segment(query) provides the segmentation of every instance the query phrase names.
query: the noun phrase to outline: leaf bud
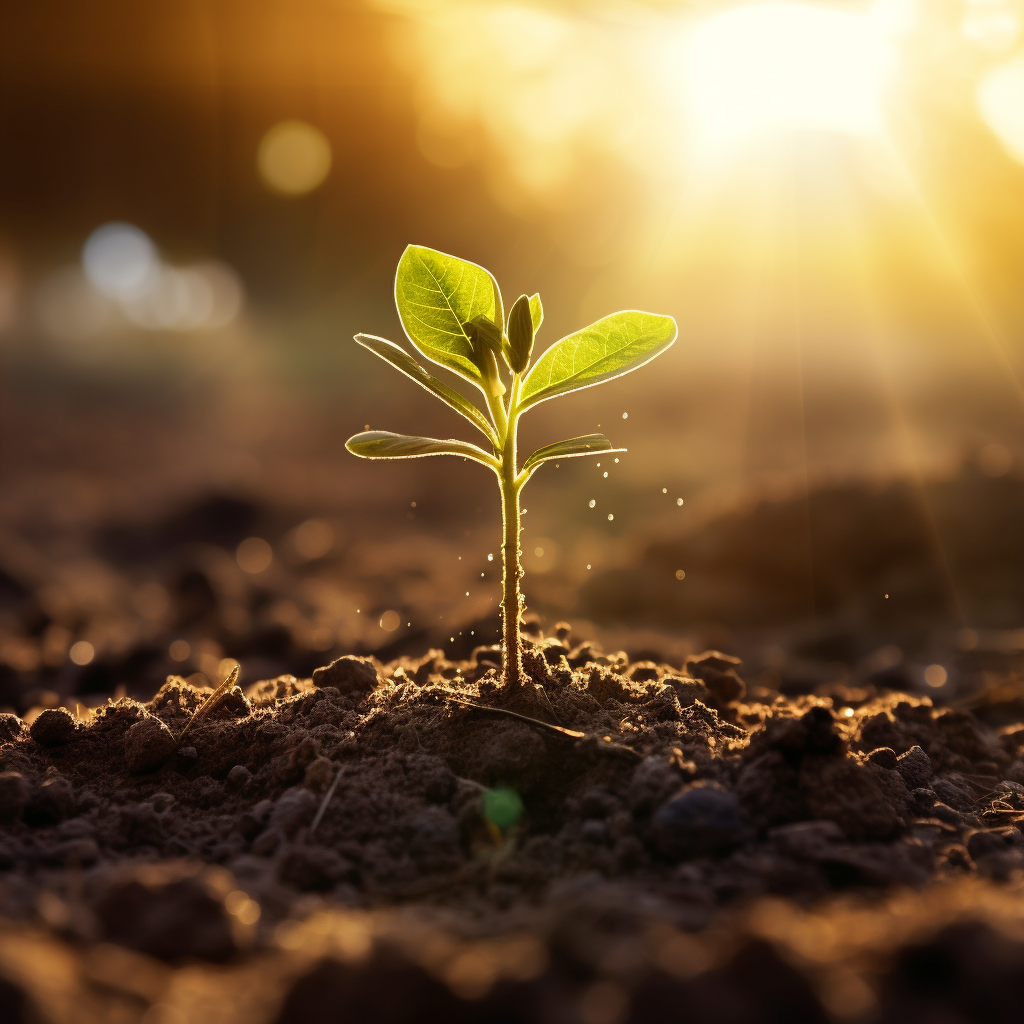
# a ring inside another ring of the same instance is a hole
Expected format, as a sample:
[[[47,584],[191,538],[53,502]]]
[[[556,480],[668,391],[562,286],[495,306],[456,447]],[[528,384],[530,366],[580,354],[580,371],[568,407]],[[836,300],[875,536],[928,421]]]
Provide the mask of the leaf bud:
[[[498,375],[496,362],[497,354],[501,352],[501,332],[488,318],[480,316],[468,323],[463,324],[463,329],[472,346],[472,360],[479,369],[492,396],[499,396],[505,393],[505,388]]]
[[[529,364],[534,342],[534,330],[529,301],[527,295],[521,295],[513,305],[509,313],[508,334],[510,353],[510,365],[513,372],[520,374],[524,372]]]

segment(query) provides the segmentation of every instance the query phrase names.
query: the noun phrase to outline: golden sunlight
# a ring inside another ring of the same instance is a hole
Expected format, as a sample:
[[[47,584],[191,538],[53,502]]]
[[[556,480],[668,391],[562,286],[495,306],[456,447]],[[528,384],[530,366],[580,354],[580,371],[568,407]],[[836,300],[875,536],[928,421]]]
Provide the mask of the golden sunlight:
[[[896,58],[890,40],[878,29],[870,12],[839,11],[788,3],[741,6],[703,21],[691,32],[683,59],[682,80],[691,109],[696,142],[713,146],[742,137],[779,129],[808,128],[875,136],[882,130],[881,91]]]

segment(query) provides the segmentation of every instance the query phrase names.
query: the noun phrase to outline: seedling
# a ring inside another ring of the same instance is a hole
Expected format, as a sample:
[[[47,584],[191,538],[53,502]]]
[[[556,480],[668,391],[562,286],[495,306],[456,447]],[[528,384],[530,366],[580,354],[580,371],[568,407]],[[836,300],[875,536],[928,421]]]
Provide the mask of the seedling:
[[[464,417],[486,437],[488,449],[457,439],[444,440],[370,430],[351,437],[345,445],[356,456],[374,459],[412,458],[448,454],[471,459],[490,469],[497,478],[501,496],[503,527],[502,556],[503,578],[502,617],[504,698],[509,702],[529,701],[524,681],[519,625],[524,605],[522,593],[520,493],[540,464],[555,460],[618,451],[603,434],[595,433],[560,441],[536,450],[519,466],[517,447],[519,417],[541,402],[610,380],[641,366],[671,346],[678,332],[674,318],[632,310],[617,312],[554,343],[530,366],[535,336],[544,318],[540,297],[522,295],[513,303],[506,320],[499,285],[490,273],[478,265],[422,246],[408,246],[399,263],[395,284],[396,305],[407,336],[420,355],[468,381],[482,393],[487,412],[426,370],[403,347],[382,338],[359,333],[354,340],[405,374]]]

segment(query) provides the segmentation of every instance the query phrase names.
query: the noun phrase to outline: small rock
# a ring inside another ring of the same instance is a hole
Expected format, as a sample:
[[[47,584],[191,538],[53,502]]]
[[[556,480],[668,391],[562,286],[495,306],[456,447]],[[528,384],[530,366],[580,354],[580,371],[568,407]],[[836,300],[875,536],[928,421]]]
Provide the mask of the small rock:
[[[125,759],[129,771],[135,775],[155,770],[161,765],[174,753],[177,741],[161,720],[152,716],[148,716],[131,726],[125,735]]]
[[[299,846],[291,849],[281,859],[278,870],[280,880],[304,891],[327,891],[339,882],[354,877],[355,871],[352,863],[334,851],[323,847],[305,847]]]
[[[891,770],[897,769],[898,765],[898,759],[895,751],[888,747],[879,747],[869,753],[867,758],[869,762],[879,767]]]
[[[61,775],[53,775],[43,781],[32,803],[33,809],[47,818],[51,818],[56,821],[61,821],[73,814],[75,804],[74,793],[70,782]]]
[[[316,669],[312,676],[314,684],[318,687],[334,687],[343,695],[372,691],[378,684],[377,672],[371,660],[350,655],[341,657],[327,666]]]
[[[278,829],[290,836],[301,825],[308,824],[320,802],[307,788],[293,787],[282,794],[275,803],[269,822],[271,828]]]
[[[932,768],[930,759],[925,751],[918,745],[914,745],[898,758],[897,769],[909,789],[915,789],[927,786],[932,776]]]
[[[709,691],[703,682],[698,680],[684,677],[665,676],[663,682],[674,689],[681,707],[689,707],[698,701],[710,707],[713,702]]]
[[[266,857],[272,856],[282,844],[286,843],[286,837],[280,829],[267,829],[253,841],[251,849],[253,854]]]
[[[13,771],[0,772],[0,820],[9,821],[20,816],[31,798],[31,785],[28,779],[20,773]]]
[[[749,825],[738,799],[733,793],[705,785],[695,785],[685,790],[661,807],[654,816],[652,822],[657,849],[664,855],[674,859],[723,853],[741,843],[749,835]]]
[[[0,716],[0,742],[9,742],[19,738],[25,730],[24,722],[16,715],[8,713],[2,713]]]
[[[251,772],[245,765],[237,764],[231,768],[227,775],[226,780],[228,784],[234,787],[239,788],[243,787],[253,777]]]
[[[684,669],[686,675],[703,681],[718,706],[723,707],[742,699],[746,692],[745,682],[737,675],[736,666],[741,665],[741,660],[717,651],[708,651],[687,660]]]
[[[66,744],[75,738],[79,728],[73,716],[64,708],[43,710],[30,727],[30,734],[35,741],[45,746],[56,746]]]
[[[1008,845],[1004,837],[996,832],[986,831],[976,831],[969,836],[966,842],[967,849],[972,859],[977,862],[985,857],[995,854],[1003,853],[1008,849]]]

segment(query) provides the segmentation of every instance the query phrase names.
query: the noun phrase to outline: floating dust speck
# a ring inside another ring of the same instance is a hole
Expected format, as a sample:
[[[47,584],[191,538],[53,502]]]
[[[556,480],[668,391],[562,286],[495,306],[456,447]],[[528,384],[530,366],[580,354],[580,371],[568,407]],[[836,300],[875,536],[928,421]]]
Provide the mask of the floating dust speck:
[[[948,672],[944,666],[936,663],[928,665],[924,671],[924,680],[927,685],[933,688],[938,688],[944,685],[948,678]]]
[[[622,419],[624,420],[628,419],[628,412],[623,412],[622,415]]]
[[[677,506],[683,506],[684,502],[684,498],[677,498],[676,501]]]
[[[608,477],[608,471],[604,471],[603,473],[603,477],[606,478]]]
[[[686,574],[684,569],[678,569],[675,573],[675,577],[677,580],[681,580],[685,579]]]
[[[381,616],[379,622],[380,628],[388,632],[394,632],[400,625],[400,616],[395,610],[386,610]]]
[[[610,513],[606,516],[608,521],[613,521],[614,519],[614,515]]]
[[[669,493],[668,492],[667,487],[663,487],[662,489],[662,493],[665,494]]]
[[[487,556],[487,560],[489,561],[493,561],[493,553],[489,553]]]
[[[596,507],[596,499],[591,499],[589,502],[589,507],[592,508]]]

